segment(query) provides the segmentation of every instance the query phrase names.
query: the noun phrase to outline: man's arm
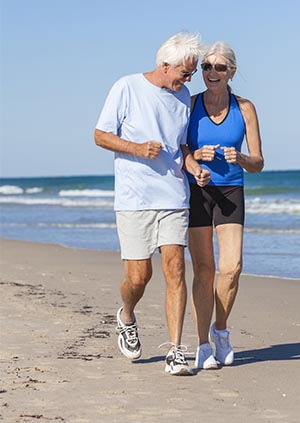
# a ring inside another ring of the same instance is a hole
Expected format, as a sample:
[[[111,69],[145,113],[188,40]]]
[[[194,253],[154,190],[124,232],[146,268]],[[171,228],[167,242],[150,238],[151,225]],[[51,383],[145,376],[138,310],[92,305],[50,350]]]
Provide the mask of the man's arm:
[[[130,141],[125,140],[110,132],[107,132],[96,129],[95,132],[94,137],[96,145],[109,150],[116,152],[128,154],[144,158],[153,159],[157,157],[162,147],[161,143],[154,141],[149,141],[142,143],[137,143]]]

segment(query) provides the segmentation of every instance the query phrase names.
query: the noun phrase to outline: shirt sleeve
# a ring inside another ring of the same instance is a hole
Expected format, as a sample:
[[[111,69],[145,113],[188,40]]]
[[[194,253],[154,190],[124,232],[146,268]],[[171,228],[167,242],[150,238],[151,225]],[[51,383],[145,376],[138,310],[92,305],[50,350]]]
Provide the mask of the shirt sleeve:
[[[187,124],[183,133],[180,141],[180,145],[186,145],[187,143],[187,138],[188,126]]]
[[[182,89],[184,93],[184,104],[186,104],[186,109],[187,123],[183,132],[182,135],[180,142],[181,145],[185,145],[187,144],[187,140],[188,128],[190,119],[191,107],[191,100],[190,93],[187,87],[185,86],[184,85]]]
[[[126,116],[127,102],[127,92],[126,85],[123,78],[115,83],[112,87],[106,99],[102,110],[99,117],[98,121],[95,128],[107,132],[111,132],[116,135],[119,135],[119,130]]]

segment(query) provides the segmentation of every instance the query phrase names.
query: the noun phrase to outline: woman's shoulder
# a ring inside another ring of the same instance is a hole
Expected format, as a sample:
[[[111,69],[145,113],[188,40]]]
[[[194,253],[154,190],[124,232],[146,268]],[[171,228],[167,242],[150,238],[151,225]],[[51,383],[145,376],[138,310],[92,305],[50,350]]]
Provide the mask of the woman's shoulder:
[[[203,93],[200,92],[196,94],[193,94],[191,97],[191,101],[194,102],[196,101],[198,97]]]
[[[198,98],[202,93],[198,93],[191,96],[191,112],[193,111]]]
[[[252,102],[248,99],[244,98],[234,94],[234,96],[241,110],[241,111],[250,112],[255,110],[255,106],[254,106],[253,102]]]
[[[242,97],[235,94],[233,94],[233,95],[238,103],[240,107],[246,108],[250,108],[254,107],[254,104],[248,99]]]
[[[254,104],[248,99],[235,95],[234,96],[235,98],[244,117],[244,118],[249,119],[254,115],[256,114],[256,110]]]

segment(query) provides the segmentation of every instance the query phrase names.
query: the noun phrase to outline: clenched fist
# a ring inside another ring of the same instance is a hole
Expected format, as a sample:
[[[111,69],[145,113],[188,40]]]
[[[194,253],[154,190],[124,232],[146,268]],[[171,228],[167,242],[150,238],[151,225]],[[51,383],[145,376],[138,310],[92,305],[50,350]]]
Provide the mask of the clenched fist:
[[[155,159],[158,155],[162,148],[162,144],[160,142],[152,141],[148,141],[146,142],[141,144],[137,144],[136,147],[136,155],[143,158],[151,159]]]
[[[221,148],[224,152],[224,156],[225,160],[229,163],[233,163],[234,164],[238,162],[239,156],[239,152],[233,147],[221,147]]]
[[[195,150],[193,154],[194,159],[197,160],[207,161],[211,161],[214,159],[216,151],[220,146],[220,144],[216,144],[218,145],[205,145],[199,149]]]
[[[203,169],[203,168],[199,166],[194,175],[196,181],[198,186],[202,187],[206,186],[209,183],[210,179],[210,173],[207,169]]]

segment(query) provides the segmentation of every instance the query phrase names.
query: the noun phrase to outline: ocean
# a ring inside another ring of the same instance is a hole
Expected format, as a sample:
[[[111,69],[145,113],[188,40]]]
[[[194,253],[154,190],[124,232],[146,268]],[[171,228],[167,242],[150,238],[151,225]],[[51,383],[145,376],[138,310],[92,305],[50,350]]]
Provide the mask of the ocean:
[[[119,245],[113,208],[114,196],[114,176],[72,176],[70,177],[9,178],[0,178],[0,205],[1,209],[0,228],[0,236],[6,238],[59,244],[78,248],[102,250],[119,250]],[[300,279],[300,171],[266,171],[256,174],[245,174],[246,213],[243,258],[243,273],[250,274]],[[214,239],[216,254],[218,254],[216,240]],[[188,249],[185,257],[190,260]]]

